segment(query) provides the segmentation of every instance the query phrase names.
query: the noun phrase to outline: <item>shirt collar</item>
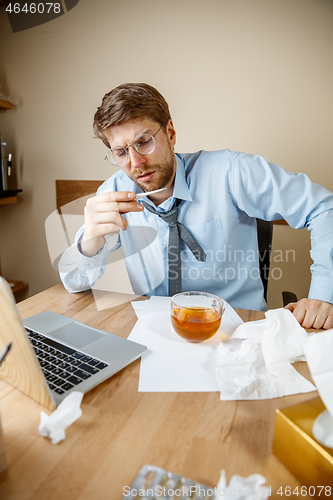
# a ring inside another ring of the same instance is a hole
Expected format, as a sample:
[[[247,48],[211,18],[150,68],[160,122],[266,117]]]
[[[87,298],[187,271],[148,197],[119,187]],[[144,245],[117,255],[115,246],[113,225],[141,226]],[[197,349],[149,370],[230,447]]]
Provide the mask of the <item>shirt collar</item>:
[[[176,155],[177,167],[174,188],[173,193],[173,197],[176,198],[188,201],[192,201],[192,197],[186,180],[185,173],[185,167],[183,162],[180,157]]]

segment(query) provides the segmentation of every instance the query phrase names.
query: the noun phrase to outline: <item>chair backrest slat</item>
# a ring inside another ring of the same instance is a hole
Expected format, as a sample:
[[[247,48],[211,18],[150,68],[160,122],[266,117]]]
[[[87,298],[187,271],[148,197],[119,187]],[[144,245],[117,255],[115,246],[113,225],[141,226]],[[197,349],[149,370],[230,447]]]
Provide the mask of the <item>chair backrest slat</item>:
[[[89,197],[94,196],[98,188],[104,181],[100,180],[56,180],[56,203],[58,212],[76,214],[83,214],[83,210],[86,202]]]

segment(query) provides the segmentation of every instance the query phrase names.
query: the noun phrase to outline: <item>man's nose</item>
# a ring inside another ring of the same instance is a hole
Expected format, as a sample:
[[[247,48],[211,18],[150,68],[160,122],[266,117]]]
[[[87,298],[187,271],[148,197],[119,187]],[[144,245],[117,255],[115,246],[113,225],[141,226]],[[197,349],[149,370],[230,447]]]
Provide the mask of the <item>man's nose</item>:
[[[135,147],[132,147],[128,149],[129,158],[131,166],[131,168],[138,168],[142,166],[146,161],[145,157],[139,153],[133,148]]]

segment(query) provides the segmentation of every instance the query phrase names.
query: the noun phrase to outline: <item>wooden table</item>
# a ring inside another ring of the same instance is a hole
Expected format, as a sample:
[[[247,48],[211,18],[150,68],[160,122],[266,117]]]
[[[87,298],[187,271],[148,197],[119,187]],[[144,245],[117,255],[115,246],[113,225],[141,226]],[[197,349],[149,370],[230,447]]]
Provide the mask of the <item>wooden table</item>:
[[[152,464],[193,479],[213,487],[217,485],[221,469],[226,469],[227,479],[236,473],[245,476],[255,473],[263,473],[272,489],[272,498],[282,498],[277,493],[279,486],[301,486],[298,482],[271,452],[275,420],[275,410],[317,396],[314,392],[306,394],[261,401],[220,401],[218,393],[138,393],[140,360],[139,359],[84,396],[82,405],[83,416],[66,431],[66,439],[56,446],[38,434],[39,417],[43,407],[4,382],[0,380],[0,408],[8,466],[8,470],[0,475],[0,499],[5,500],[55,499],[64,500],[121,500],[124,487],[130,485],[143,465]],[[118,303],[116,294],[110,293],[105,295],[109,309],[97,311],[92,292],[69,294],[60,284],[20,303],[18,307],[22,318],[48,309],[124,337],[128,336],[136,321],[136,316],[130,303]],[[245,321],[261,319],[264,313],[237,310]],[[297,369],[309,378],[309,373],[305,363],[298,363]]]

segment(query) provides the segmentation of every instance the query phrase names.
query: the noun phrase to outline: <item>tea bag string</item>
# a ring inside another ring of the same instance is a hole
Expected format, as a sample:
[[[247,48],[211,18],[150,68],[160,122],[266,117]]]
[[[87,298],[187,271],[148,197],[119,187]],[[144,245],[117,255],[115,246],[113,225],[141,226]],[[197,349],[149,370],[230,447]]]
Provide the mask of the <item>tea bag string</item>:
[[[153,207],[143,200],[142,202],[145,208],[152,213],[157,215],[169,225],[168,267],[168,293],[170,297],[182,291],[181,265],[180,250],[180,237],[182,239],[191,251],[198,261],[205,262],[206,260],[206,254],[202,248],[184,225],[177,221],[178,211],[178,207],[182,200],[176,199],[174,206],[169,211],[163,212],[159,212]]]

